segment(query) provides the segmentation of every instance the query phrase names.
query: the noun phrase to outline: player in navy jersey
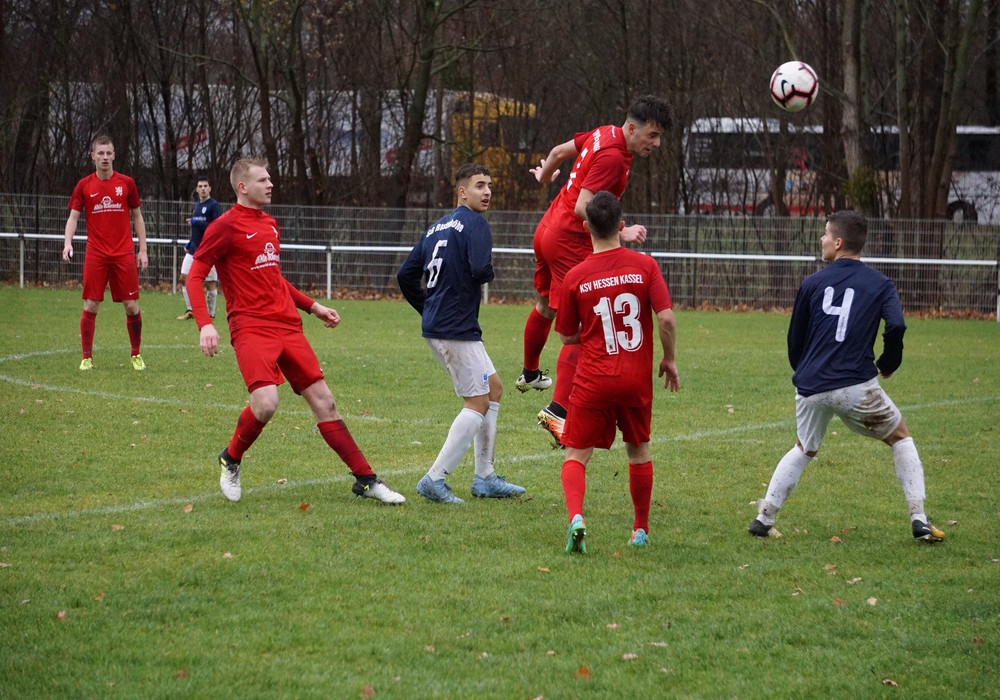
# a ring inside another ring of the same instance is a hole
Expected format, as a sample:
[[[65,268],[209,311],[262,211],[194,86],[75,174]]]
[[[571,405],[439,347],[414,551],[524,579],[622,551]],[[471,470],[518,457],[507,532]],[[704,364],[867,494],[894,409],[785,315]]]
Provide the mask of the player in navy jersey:
[[[855,211],[842,211],[829,215],[821,241],[822,259],[831,264],[803,280],[795,301],[786,343],[796,392],[797,443],[777,464],[764,498],[758,504],[758,517],[750,524],[749,533],[762,538],[770,535],[776,514],[794,490],[803,471],[817,454],[830,420],[835,414],[855,433],[881,440],[892,448],[896,474],[902,486],[911,520],[912,535],[919,541],[940,542],[945,534],[931,524],[925,513],[925,489],[923,465],[900,412],[879,384],[878,377],[888,378],[901,366],[905,323],[894,282],[859,260],[867,237],[867,220]],[[876,361],[873,348],[881,321],[884,325],[882,354]]]
[[[457,208],[430,227],[421,237],[397,272],[397,280],[402,294],[421,316],[422,335],[451,378],[456,394],[463,399],[463,408],[453,422],[439,455],[427,473],[417,484],[417,493],[432,501],[455,504],[464,502],[453,494],[445,480],[474,442],[475,468],[471,489],[472,496],[500,498],[523,494],[526,489],[506,482],[493,468],[499,405],[503,386],[484,347],[478,318],[482,284],[490,282],[494,278],[491,229],[482,214],[488,209],[491,195],[491,175],[486,167],[476,164],[465,164],[456,172]]]
[[[186,311],[176,320],[188,320],[194,318],[186,285],[186,279],[192,265],[194,255],[209,224],[222,214],[221,206],[211,195],[211,187],[208,178],[198,178],[196,189],[199,201],[195,203],[192,213],[187,222],[191,227],[191,235],[188,243],[184,246],[185,252],[179,279],[186,305]],[[215,317],[218,289],[218,279],[217,272],[213,266],[205,280],[205,295],[209,314],[211,318]]]
[[[663,350],[657,373],[672,392],[680,388],[675,359],[675,321],[669,291],[655,259],[621,246],[620,233],[623,228],[621,202],[610,191],[598,191],[585,206],[585,229],[592,239],[593,253],[565,274],[555,325],[563,344],[579,346],[580,350],[562,438],[565,454],[561,475],[569,522],[566,551],[585,553],[583,507],[586,486],[586,468],[595,448],[609,449],[620,428],[628,461],[628,479],[635,517],[629,543],[640,548],[648,544],[649,514],[653,481],[653,464],[649,449],[653,395],[653,356],[657,337]]]

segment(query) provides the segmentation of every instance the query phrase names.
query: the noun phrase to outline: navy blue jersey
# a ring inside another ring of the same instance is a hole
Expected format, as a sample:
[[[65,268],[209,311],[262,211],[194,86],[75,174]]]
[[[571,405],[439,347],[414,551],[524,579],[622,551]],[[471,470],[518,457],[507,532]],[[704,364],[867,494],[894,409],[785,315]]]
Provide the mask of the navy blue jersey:
[[[187,253],[194,254],[198,246],[209,223],[221,216],[222,212],[221,206],[213,197],[209,199],[195,203],[193,211],[190,218],[191,232],[191,236],[189,241],[185,247]]]
[[[464,206],[460,206],[451,213],[443,217],[426,231],[397,272],[397,279],[401,292],[407,300],[422,316],[422,335],[427,338],[462,340],[481,340],[482,333],[478,320],[482,284],[493,280],[492,253],[492,237],[490,227],[482,215]]]
[[[796,298],[787,338],[789,360],[794,372],[792,380],[799,394],[805,396],[866,382],[879,374],[890,375],[901,365],[905,325],[904,316],[894,283],[884,275],[858,260],[843,257],[802,281]],[[883,336],[883,352],[876,363],[874,355],[874,346],[880,323],[884,319],[885,325]]]

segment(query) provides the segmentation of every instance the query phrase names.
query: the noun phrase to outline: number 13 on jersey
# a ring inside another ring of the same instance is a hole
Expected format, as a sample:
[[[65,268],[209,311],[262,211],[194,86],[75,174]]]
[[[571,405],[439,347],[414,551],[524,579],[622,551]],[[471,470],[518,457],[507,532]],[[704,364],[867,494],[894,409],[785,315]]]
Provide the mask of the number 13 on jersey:
[[[623,293],[615,297],[613,303],[609,297],[601,297],[600,301],[592,309],[601,320],[603,329],[606,350],[609,355],[616,355],[622,350],[631,352],[641,347],[643,340],[642,326],[639,317],[641,306],[639,299],[633,294]]]

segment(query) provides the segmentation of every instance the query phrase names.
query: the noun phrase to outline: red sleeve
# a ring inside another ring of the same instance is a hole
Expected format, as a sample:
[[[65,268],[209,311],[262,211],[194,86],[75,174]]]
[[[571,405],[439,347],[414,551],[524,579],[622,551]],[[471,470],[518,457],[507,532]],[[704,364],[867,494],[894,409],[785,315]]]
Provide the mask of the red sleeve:
[[[314,300],[300,291],[285,278],[285,282],[288,288],[295,306],[299,309],[308,313],[314,303]]]
[[[579,332],[580,321],[578,315],[577,302],[574,293],[579,280],[566,277],[560,288],[560,295],[558,301],[558,312],[556,316],[556,332],[562,335],[573,336]]]
[[[654,259],[650,258],[650,270],[649,274],[651,279],[649,295],[650,304],[655,314],[663,310],[672,308],[672,302],[668,288],[663,277],[662,273]]]
[[[129,190],[127,198],[127,205],[130,210],[139,208],[141,204],[139,193],[135,181],[130,177],[128,177],[129,186]]]
[[[205,279],[211,270],[212,266],[196,258],[193,262],[185,283],[192,311],[199,329],[214,322],[209,314],[205,297],[202,287]]]
[[[84,180],[80,180],[75,187],[73,191],[69,202],[68,209],[76,211],[83,212],[84,208],[83,189],[83,184]]]

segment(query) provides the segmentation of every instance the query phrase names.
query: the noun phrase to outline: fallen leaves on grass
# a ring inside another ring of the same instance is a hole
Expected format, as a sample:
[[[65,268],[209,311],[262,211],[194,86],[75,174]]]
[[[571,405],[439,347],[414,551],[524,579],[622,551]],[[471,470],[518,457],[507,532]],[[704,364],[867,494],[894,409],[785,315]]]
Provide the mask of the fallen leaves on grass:
[[[588,679],[592,676],[590,670],[587,666],[581,665],[576,672],[574,677],[579,680],[584,679]]]
[[[189,678],[189,673],[187,669],[181,669],[176,672],[174,676],[174,680],[181,680]]]
[[[832,574],[836,573],[837,565],[835,564],[828,564],[824,566],[824,568],[828,573]]]
[[[830,541],[835,544],[838,544],[844,542],[841,538],[837,536],[833,536]]]
[[[620,629],[620,625],[617,623],[609,623],[607,626],[608,629],[612,629],[612,630],[616,629]]]
[[[899,683],[891,679],[886,678],[888,679],[883,679],[882,684],[891,687],[899,687]]]
[[[794,591],[792,595],[795,596],[802,594],[804,594],[804,592],[797,584],[793,584]]]
[[[281,485],[287,484],[288,481],[287,478],[281,478],[277,480],[277,483]]]
[[[104,600],[105,598],[105,594],[103,591],[99,591],[97,595],[92,599],[96,601],[100,602]]]
[[[57,613],[56,618],[56,620],[61,622],[66,621],[67,617],[67,611],[65,610],[61,610]]]
[[[867,603],[872,606],[876,605],[878,601],[878,599],[874,597],[870,597],[867,599]]]
[[[371,698],[375,697],[376,693],[375,689],[370,685],[366,685],[361,689],[360,697],[365,698]]]
[[[184,514],[185,513],[191,513],[193,510],[193,505],[191,504],[186,504],[183,509]]]
[[[862,580],[862,578],[860,577],[856,577],[852,579],[845,582],[849,585],[854,585]]]
[[[622,654],[622,659],[625,660],[635,660],[639,658],[638,654],[630,652]]]
[[[832,601],[832,605],[836,606],[845,605],[847,601],[840,599],[833,599]]]
[[[118,524],[112,524],[111,529],[114,531],[120,531],[124,529],[124,525]]]
[[[545,573],[550,573],[550,569],[548,567],[538,566],[538,571]]]
[[[305,512],[311,507],[311,505],[304,502],[300,504],[299,509],[300,511]]]
[[[222,558],[231,559],[233,558],[233,554],[230,552],[225,552]]]

